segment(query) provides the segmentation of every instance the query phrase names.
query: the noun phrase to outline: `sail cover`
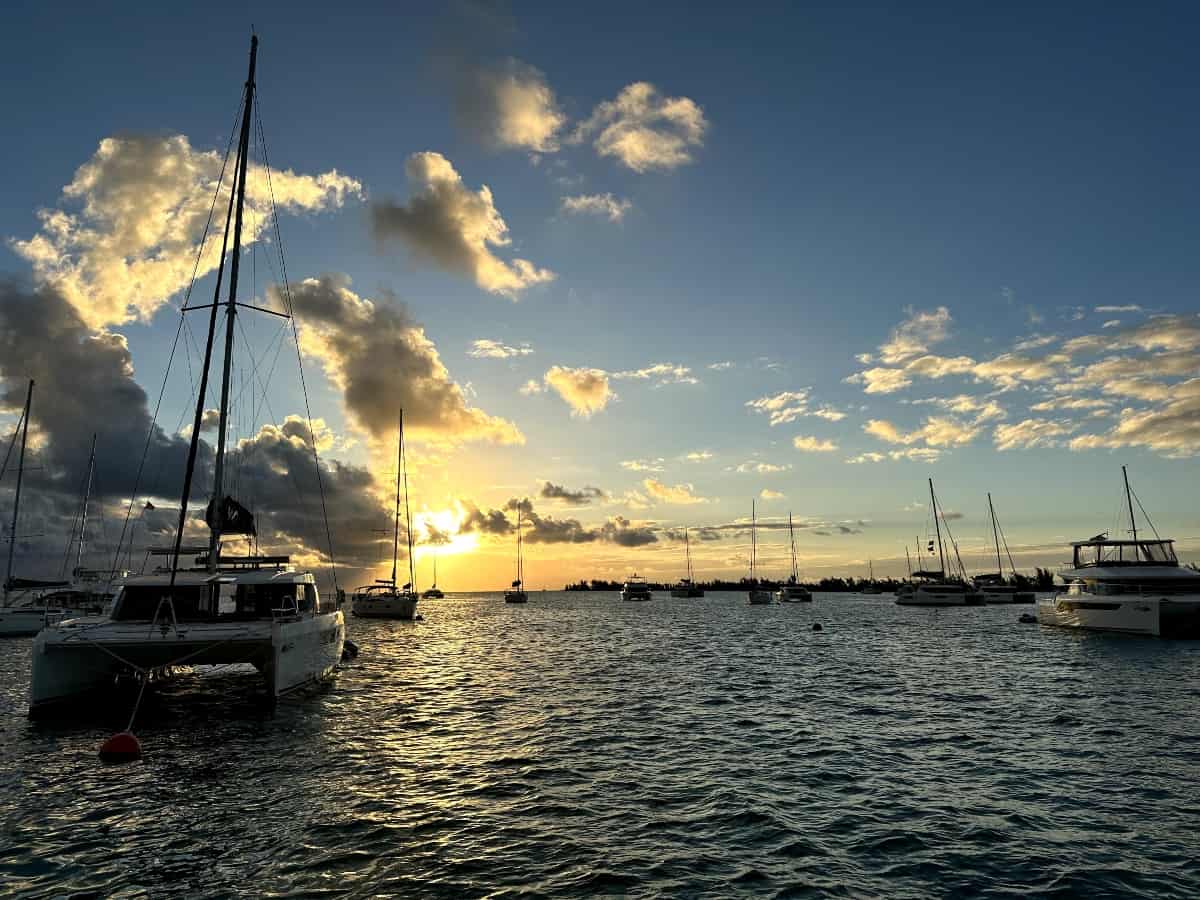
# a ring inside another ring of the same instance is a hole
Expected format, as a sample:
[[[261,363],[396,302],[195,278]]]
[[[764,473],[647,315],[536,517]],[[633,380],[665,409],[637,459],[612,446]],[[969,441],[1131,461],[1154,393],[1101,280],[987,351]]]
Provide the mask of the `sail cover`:
[[[231,497],[227,495],[218,506],[215,499],[210,502],[206,511],[205,520],[210,528],[222,534],[245,534],[257,536],[256,527],[253,514]]]

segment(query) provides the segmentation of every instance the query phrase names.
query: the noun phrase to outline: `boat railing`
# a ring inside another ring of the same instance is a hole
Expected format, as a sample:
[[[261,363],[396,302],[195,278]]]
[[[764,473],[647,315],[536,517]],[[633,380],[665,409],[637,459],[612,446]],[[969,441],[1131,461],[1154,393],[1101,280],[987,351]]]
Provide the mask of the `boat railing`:
[[[1111,582],[1097,581],[1093,582],[1080,580],[1071,581],[1061,593],[1076,594],[1089,594],[1103,596],[1121,596],[1142,597],[1165,596],[1200,595],[1200,575],[1195,579],[1180,579],[1181,584]]]

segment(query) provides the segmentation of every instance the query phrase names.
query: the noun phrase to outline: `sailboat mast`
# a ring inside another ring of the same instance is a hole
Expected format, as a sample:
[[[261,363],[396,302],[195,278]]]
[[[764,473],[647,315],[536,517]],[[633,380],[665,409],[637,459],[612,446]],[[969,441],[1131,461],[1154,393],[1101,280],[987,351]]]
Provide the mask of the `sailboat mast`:
[[[517,541],[517,589],[520,590],[523,585],[522,556],[522,503],[518,501]]]
[[[10,539],[7,558],[7,566],[4,586],[5,606],[11,587],[13,566],[15,549],[17,540],[17,531],[23,474],[23,469],[27,440],[32,394],[35,380],[31,379],[28,386],[27,395],[23,413],[21,447],[18,459],[18,464]]]
[[[792,513],[789,510],[789,519],[788,517],[792,570],[791,574],[793,583],[798,582],[798,573],[797,554],[794,536]]]
[[[401,416],[399,440],[400,448],[400,467],[402,475],[404,488],[405,518],[407,537],[408,563],[410,577],[409,582],[410,589],[415,590],[415,575],[413,551],[413,539],[408,488],[407,484],[406,457],[404,450],[403,419],[401,410]]]
[[[944,558],[944,550],[940,530],[939,513],[931,477],[929,483],[931,502],[935,524],[935,528],[937,536],[939,555],[939,561],[941,568],[941,577],[946,578],[946,570]]]
[[[394,509],[393,566],[391,576],[392,587],[396,585],[398,558],[398,543],[400,516],[400,500],[402,460],[403,411],[401,407],[399,418],[397,449],[397,464]]]
[[[750,566],[751,570],[751,580],[753,584],[756,579],[756,502],[752,499],[752,541]]]
[[[693,580],[692,565],[690,555],[690,545],[688,533],[688,530],[685,526],[685,552],[687,576],[689,582]]]
[[[81,514],[79,543],[78,544],[76,569],[81,569],[85,548],[87,519],[94,474],[95,451],[97,436],[94,432],[90,453],[86,485]]]
[[[911,559],[909,549],[906,544],[906,569],[908,577],[912,577],[912,572]]]
[[[245,104],[242,117],[238,157],[239,165],[235,167],[236,189],[235,222],[230,270],[230,288],[226,306],[226,329],[216,454],[215,458],[213,500],[218,507],[211,529],[208,563],[209,573],[216,573],[219,563],[221,524],[219,507],[223,500],[223,475],[237,297],[246,179],[248,167],[249,140],[255,90],[255,73],[258,39],[252,35],[248,75],[245,87]]]
[[[987,495],[994,537],[997,560],[997,569],[998,575],[1003,576],[1003,570],[999,543],[997,522],[990,491]]]
[[[1136,522],[1132,505],[1132,499],[1127,472],[1126,466],[1122,465],[1122,470],[1130,520],[1132,538],[1136,543],[1137,539],[1137,533]]]

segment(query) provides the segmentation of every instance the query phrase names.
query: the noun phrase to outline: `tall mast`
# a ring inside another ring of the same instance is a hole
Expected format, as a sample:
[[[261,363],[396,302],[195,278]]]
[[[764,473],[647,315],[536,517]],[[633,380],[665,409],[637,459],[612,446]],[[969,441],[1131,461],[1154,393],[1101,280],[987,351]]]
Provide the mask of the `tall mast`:
[[[1137,531],[1132,504],[1131,490],[1129,484],[1126,466],[1122,465],[1122,470],[1127,501],[1130,519],[1132,539],[1137,542]]]
[[[756,501],[752,499],[752,541],[750,567],[751,569],[751,582],[754,583],[756,579]]]
[[[517,541],[517,582],[516,586],[519,591],[523,587],[522,557],[522,502],[518,501]]]
[[[792,573],[792,579],[793,583],[798,582],[798,573],[797,554],[794,536],[792,514],[789,510],[789,533],[791,553]]]
[[[987,497],[993,530],[997,560],[997,569],[998,575],[1003,576],[1003,571],[999,544],[998,531],[998,526],[990,492],[988,492]]]
[[[82,568],[82,560],[85,552],[86,530],[91,489],[93,485],[95,452],[97,436],[94,432],[89,460],[86,487],[82,507],[76,569]]]
[[[403,421],[401,410],[400,435],[400,459],[404,488],[405,518],[407,537],[409,580],[410,589],[415,590],[415,575],[413,551],[413,536],[412,531],[408,488],[407,484],[406,457],[404,450]]]
[[[238,159],[240,165],[235,168],[236,190],[234,238],[230,266],[230,288],[226,308],[226,331],[216,454],[214,468],[214,486],[212,497],[217,506],[217,514],[211,527],[208,567],[209,573],[216,573],[219,561],[221,529],[220,506],[223,500],[223,474],[237,296],[241,240],[251,121],[255,90],[255,73],[258,38],[252,35],[248,75],[245,87],[245,104],[242,117]]]
[[[911,557],[909,553],[909,549],[906,544],[906,566],[907,574],[910,578],[912,575]]]
[[[941,577],[946,578],[946,570],[944,558],[944,550],[940,530],[939,513],[931,477],[929,483],[932,507],[938,544],[939,556],[939,561],[941,568]]]
[[[692,567],[690,556],[690,546],[688,534],[688,530],[685,526],[685,551],[687,575],[689,582],[693,580]]]
[[[402,455],[403,413],[402,407],[399,416],[399,425],[397,445],[397,460],[396,483],[394,512],[393,568],[392,569],[391,580],[393,589],[396,585],[398,558],[398,539],[400,516],[400,494],[403,462]]]
[[[15,548],[17,540],[17,531],[24,462],[27,440],[32,395],[34,380],[30,379],[23,414],[21,447],[18,459],[18,464],[10,539],[7,558],[7,567],[4,588],[5,605],[6,606],[12,580],[12,574]]]

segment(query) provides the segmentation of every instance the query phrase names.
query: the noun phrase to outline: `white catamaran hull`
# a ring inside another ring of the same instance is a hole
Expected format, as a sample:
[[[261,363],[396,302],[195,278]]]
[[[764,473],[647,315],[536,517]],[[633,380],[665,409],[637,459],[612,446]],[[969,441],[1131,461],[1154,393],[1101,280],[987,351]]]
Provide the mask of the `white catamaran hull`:
[[[1057,594],[1050,598],[1042,598],[1037,601],[1037,615],[1039,623],[1052,626],[1151,636],[1200,637],[1200,596],[1172,597],[1154,597],[1111,595],[1090,595],[1086,593]]]
[[[33,636],[42,630],[46,624],[87,615],[92,611],[80,609],[69,609],[32,607],[26,608],[19,607],[15,608],[0,608],[0,637]]]
[[[30,714],[110,686],[116,679],[145,669],[155,676],[165,675],[178,666],[251,663],[265,678],[268,694],[273,700],[299,688],[330,676],[340,661],[345,637],[345,624],[341,611],[302,618],[243,622],[191,623],[165,629],[142,622],[116,622],[106,619],[76,619],[42,630],[34,640],[30,700]]]
[[[969,594],[961,590],[955,591],[943,591],[933,587],[920,586],[915,589],[897,595],[896,604],[900,605],[938,607],[978,605],[982,602],[977,596]]]

